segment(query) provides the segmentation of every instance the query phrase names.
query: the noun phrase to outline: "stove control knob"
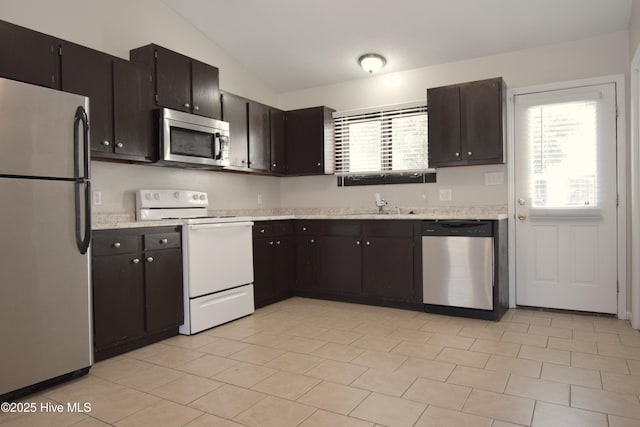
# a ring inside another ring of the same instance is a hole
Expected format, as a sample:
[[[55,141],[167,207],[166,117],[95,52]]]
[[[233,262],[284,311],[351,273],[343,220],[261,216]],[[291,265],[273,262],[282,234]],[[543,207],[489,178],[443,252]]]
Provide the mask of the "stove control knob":
[[[158,193],[153,193],[153,197],[155,200],[159,200],[160,198],[160,194]]]
[[[176,191],[173,195],[175,196],[173,197],[177,199],[180,198],[180,192]]]
[[[206,198],[206,195],[202,194],[199,196],[200,201],[201,199],[203,202]]]

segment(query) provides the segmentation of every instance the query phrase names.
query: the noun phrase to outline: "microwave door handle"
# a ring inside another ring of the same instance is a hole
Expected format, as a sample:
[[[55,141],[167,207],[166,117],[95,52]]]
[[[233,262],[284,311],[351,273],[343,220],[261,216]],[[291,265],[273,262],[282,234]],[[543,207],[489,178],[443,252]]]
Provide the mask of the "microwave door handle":
[[[221,150],[220,133],[215,132],[214,137],[214,159],[216,160],[220,160],[222,152],[221,154],[222,148]]]

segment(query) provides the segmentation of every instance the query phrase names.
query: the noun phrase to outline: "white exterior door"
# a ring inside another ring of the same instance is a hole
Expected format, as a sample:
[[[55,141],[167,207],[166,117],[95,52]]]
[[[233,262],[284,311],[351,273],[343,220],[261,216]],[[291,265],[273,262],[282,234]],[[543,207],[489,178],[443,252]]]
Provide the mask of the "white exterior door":
[[[616,92],[615,83],[517,95],[514,97],[515,107],[514,127],[515,133],[514,163],[515,181],[516,301],[518,305],[608,313],[617,313],[617,249]]]

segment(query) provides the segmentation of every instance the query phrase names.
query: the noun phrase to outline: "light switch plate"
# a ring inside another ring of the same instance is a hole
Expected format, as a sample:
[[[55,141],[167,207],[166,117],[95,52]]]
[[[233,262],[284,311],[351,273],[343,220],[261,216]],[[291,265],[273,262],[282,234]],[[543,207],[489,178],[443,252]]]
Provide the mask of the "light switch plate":
[[[493,172],[491,173],[485,173],[485,185],[489,186],[490,185],[500,185],[504,184],[504,173],[502,172]]]

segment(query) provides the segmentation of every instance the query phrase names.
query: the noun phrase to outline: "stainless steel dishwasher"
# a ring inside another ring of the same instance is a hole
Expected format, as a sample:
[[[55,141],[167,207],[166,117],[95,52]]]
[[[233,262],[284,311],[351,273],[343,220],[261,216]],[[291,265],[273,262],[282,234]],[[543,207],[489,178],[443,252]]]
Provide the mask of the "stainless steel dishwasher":
[[[492,221],[424,221],[422,229],[423,302],[427,304],[485,310],[493,310],[494,254]]]

